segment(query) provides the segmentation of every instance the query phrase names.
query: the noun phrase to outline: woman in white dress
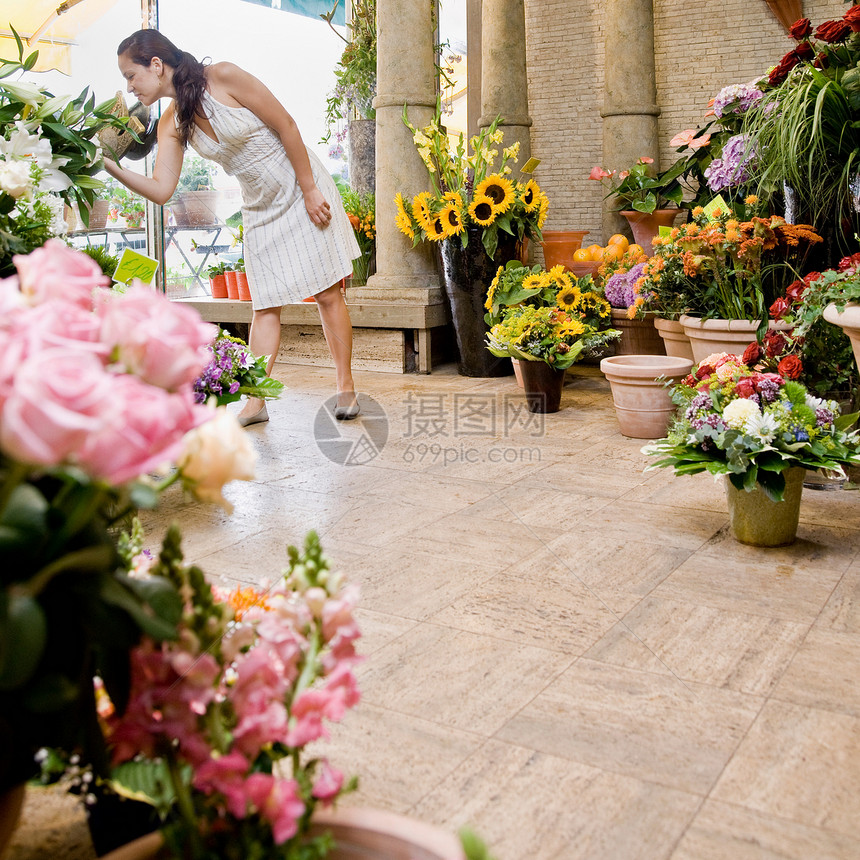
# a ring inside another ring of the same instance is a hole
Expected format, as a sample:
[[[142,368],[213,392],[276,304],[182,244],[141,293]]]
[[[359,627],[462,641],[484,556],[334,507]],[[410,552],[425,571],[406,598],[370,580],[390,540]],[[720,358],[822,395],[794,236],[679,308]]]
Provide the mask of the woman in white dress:
[[[352,272],[352,260],[361,254],[336,187],[318,157],[304,145],[295,122],[271,92],[255,77],[227,61],[205,66],[154,29],[133,33],[118,46],[118,63],[129,90],[146,107],[163,97],[174,99],[160,118],[157,131],[158,149],[152,176],[143,176],[106,159],[105,170],[136,193],[164,206],[176,189],[187,144],[237,177],[241,188],[246,267],[254,311],[249,340],[252,353],[267,356],[270,373],[280,342],[281,305],[313,296],[319,308],[323,329],[336,369],[337,389],[336,418],[353,419],[359,412],[351,371],[352,325],[338,282]],[[264,400],[249,399],[238,418],[245,425],[269,420]]]

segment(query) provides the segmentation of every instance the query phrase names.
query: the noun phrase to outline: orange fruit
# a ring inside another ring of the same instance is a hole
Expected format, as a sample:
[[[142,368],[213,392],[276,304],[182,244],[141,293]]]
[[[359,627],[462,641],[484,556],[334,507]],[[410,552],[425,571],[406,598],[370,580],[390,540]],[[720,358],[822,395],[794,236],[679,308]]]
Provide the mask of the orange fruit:
[[[645,255],[644,250],[641,245],[637,244],[630,244],[627,250],[627,253],[635,255],[637,257]]]
[[[615,234],[610,237],[607,243],[607,246],[612,245],[620,245],[622,248],[622,254],[628,250],[630,243],[628,239],[622,234]]]
[[[589,262],[591,258],[590,254],[587,248],[581,248],[574,251],[573,256],[573,262]]]
[[[597,244],[593,244],[584,249],[589,253],[588,261],[601,261],[603,258],[603,247]]]
[[[604,263],[611,263],[616,260],[620,260],[624,255],[624,250],[620,244],[616,244],[614,245],[607,245],[604,249],[602,258]]]

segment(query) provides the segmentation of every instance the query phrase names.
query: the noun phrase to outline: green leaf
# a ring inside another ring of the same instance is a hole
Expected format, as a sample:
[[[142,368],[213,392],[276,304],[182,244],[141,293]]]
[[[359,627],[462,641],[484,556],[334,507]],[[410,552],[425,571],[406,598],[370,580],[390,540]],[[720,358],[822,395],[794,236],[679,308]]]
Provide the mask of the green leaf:
[[[6,630],[3,639],[3,650],[0,654],[0,690],[12,690],[23,686],[32,676],[43,654],[47,639],[47,622],[43,611],[37,600],[33,596],[13,594],[9,600],[5,622]]]
[[[176,632],[176,626],[168,621],[152,614],[152,610],[142,602],[141,598],[118,577],[107,577],[102,584],[99,595],[108,603],[126,611],[138,625],[141,631],[160,641],[175,638]]]
[[[163,760],[148,760],[126,762],[112,769],[109,781],[110,787],[118,794],[124,797],[149,804],[156,808],[162,817],[168,813],[176,801],[176,794],[167,765]],[[181,768],[182,779],[185,784],[190,784],[192,769],[188,764]]]

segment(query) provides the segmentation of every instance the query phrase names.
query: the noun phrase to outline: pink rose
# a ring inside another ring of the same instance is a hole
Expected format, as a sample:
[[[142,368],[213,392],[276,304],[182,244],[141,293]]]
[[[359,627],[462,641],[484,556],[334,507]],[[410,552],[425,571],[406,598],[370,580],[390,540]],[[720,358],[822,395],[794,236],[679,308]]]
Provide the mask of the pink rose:
[[[107,347],[99,341],[101,321],[93,312],[66,301],[52,300],[28,311],[19,317],[19,326],[23,329],[29,354],[54,346],[86,350],[101,357],[106,365],[108,353]]]
[[[113,406],[114,387],[100,360],[93,355],[79,350],[56,348],[44,350],[27,358],[19,368],[13,380],[12,388],[4,405],[0,427],[0,445],[9,456],[25,462],[49,465],[56,465],[77,453],[90,435],[99,429]]]
[[[184,384],[191,384],[207,364],[209,356],[206,348],[217,335],[217,327],[202,321],[197,312],[173,302],[150,288],[141,285],[130,288],[127,293],[110,295],[98,308],[102,317],[101,340],[116,352],[116,360],[130,372],[138,375],[146,381],[167,390],[174,390]]]
[[[170,393],[143,382],[137,377],[123,374],[111,377],[111,407],[96,430],[89,435],[79,455],[80,462],[88,472],[113,484],[122,484],[175,459],[179,452],[186,433],[210,417],[209,411],[195,404],[190,393]]]
[[[10,324],[10,315],[18,311],[25,306],[24,299],[20,291],[18,278],[15,276],[3,279],[0,279],[0,327],[8,328]]]
[[[27,255],[14,255],[13,260],[19,275],[20,290],[30,304],[38,304],[51,299],[62,299],[85,308],[92,308],[94,289],[110,286],[110,281],[91,257],[81,252],[72,249],[59,239],[50,239],[40,248]]]

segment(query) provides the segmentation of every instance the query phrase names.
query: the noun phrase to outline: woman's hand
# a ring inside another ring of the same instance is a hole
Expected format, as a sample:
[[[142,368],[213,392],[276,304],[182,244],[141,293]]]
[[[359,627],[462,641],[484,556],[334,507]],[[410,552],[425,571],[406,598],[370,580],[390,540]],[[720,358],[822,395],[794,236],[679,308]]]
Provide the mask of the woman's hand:
[[[321,191],[315,186],[314,188],[303,195],[306,209],[312,222],[317,226],[321,228],[326,228],[329,224],[331,220],[331,212],[329,204],[325,199]]]

